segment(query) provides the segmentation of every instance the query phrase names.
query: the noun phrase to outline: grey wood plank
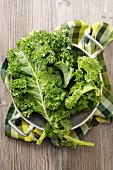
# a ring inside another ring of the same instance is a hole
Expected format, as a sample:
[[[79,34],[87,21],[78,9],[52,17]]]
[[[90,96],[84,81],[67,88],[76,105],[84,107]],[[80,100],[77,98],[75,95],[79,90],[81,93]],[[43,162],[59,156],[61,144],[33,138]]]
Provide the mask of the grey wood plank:
[[[11,102],[9,94],[1,79],[0,80],[0,87],[1,91],[0,96],[0,162],[1,170],[33,170],[31,169],[38,170],[90,170],[113,170],[113,147],[112,143],[113,139],[113,123],[109,124],[105,124],[95,127],[87,134],[85,139],[88,141],[94,141],[95,145],[94,147],[78,147],[77,149],[69,148],[65,148],[57,147],[50,143],[51,142],[45,141],[40,147],[33,143],[26,143],[18,140],[12,139],[5,137],[4,132],[4,122],[7,110]],[[10,48],[15,47],[15,42],[21,37],[25,35],[32,30],[41,29],[45,29],[49,31],[53,31],[58,25],[73,19],[81,19],[85,21],[91,25],[98,20],[105,21],[112,25],[113,23],[113,15],[112,11],[113,7],[113,0],[91,0],[93,1],[85,0],[78,1],[76,0],[22,0],[24,1],[16,0],[0,0],[0,65],[1,65],[5,57],[7,49]],[[112,48],[113,44],[112,42],[106,50],[105,55],[105,59],[107,64],[110,77],[113,89],[113,78],[112,80],[113,72],[113,52]]]

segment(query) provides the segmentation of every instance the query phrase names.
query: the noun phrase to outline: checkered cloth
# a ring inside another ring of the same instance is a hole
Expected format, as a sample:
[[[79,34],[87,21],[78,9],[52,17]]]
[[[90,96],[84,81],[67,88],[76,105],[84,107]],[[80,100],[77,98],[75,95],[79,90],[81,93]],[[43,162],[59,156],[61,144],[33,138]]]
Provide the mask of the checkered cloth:
[[[111,94],[111,87],[107,71],[106,65],[104,61],[104,57],[102,53],[97,56],[97,59],[102,67],[101,74],[102,72],[103,84],[104,84],[103,93],[102,99],[96,111],[92,117],[84,124],[71,132],[77,139],[83,139],[84,135],[94,126],[99,124],[100,122],[104,123],[105,122],[109,123],[113,121],[113,97]],[[68,31],[68,36],[72,41],[73,43],[78,44],[85,32],[90,35],[98,41],[104,48],[105,49],[108,44],[113,40],[113,27],[112,27],[106,23],[102,22],[98,22],[94,23],[91,27],[86,23],[83,21],[79,20],[75,20],[66,23],[58,27],[57,29],[64,28],[68,28],[69,32]],[[8,120],[14,115],[17,114],[16,109],[15,109],[13,104],[12,103],[8,111],[5,122],[5,132],[6,136],[14,138],[23,140],[27,142],[36,142],[39,138],[43,131],[40,130],[36,128],[31,132],[29,136],[25,137],[22,136],[18,133],[8,124]],[[97,51],[97,46],[91,41],[90,41],[86,38],[85,37],[83,44],[83,48],[91,54]],[[15,121],[16,126],[20,129],[25,133],[27,132],[29,125],[21,118],[19,118],[19,119]],[[7,59],[3,62],[1,73],[2,74],[2,78],[8,88],[8,77],[6,73],[7,65]],[[59,145],[58,141],[51,139],[51,140],[55,145]],[[33,31],[29,34],[33,36],[35,31]]]

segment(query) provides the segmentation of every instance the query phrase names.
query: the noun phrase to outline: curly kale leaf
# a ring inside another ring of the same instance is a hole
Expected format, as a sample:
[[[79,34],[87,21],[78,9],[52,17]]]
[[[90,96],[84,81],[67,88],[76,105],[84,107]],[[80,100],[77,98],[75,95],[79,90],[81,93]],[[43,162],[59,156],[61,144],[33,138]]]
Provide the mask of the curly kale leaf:
[[[70,92],[72,95],[67,98],[65,102],[65,104],[68,109],[72,109],[73,105],[77,103],[78,99],[84,94],[95,89],[98,90],[96,86],[95,87],[94,83],[91,82],[91,83],[86,84],[82,87],[84,88],[76,88],[76,85],[72,87],[72,90],[71,88]]]
[[[71,67],[70,67],[68,62],[64,63],[61,61],[56,63],[55,62],[55,66],[61,70],[63,74],[64,80],[64,85],[63,85],[65,89],[69,83],[70,79],[72,78],[72,74],[74,69]]]
[[[75,82],[75,83],[71,88],[69,94],[69,95],[65,101],[65,106],[69,109],[75,108],[75,111],[79,111],[83,109],[88,109],[90,105],[90,109],[91,108],[92,108],[91,106],[96,107],[97,103],[100,101],[100,97],[101,81],[99,76],[101,69],[101,68],[98,62],[94,59],[85,56],[81,57],[78,57],[77,61],[78,63],[78,68],[75,73],[74,73],[76,77]],[[91,104],[92,102],[92,106]],[[90,96],[92,97],[89,97]]]
[[[87,80],[85,81],[89,83],[91,81],[98,82],[99,78],[99,74],[101,70],[101,66],[100,66],[98,61],[95,59],[84,56],[82,57],[78,57],[77,62],[78,60],[78,70],[82,70],[81,69],[85,72],[87,73],[85,74],[84,72],[84,79]]]

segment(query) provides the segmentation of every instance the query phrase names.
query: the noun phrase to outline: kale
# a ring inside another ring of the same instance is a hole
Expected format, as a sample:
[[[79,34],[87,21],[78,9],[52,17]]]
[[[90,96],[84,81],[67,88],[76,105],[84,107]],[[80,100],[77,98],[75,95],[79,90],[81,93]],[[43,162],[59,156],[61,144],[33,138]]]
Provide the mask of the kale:
[[[99,76],[101,68],[97,60],[90,58],[74,47],[72,43],[67,36],[67,30],[60,29],[52,33],[43,30],[35,33],[33,36],[28,36],[17,41],[17,50],[12,49],[8,50],[7,54],[8,64],[7,73],[10,79],[10,90],[16,104],[23,116],[28,117],[34,112],[40,113],[47,121],[47,123],[45,126],[44,131],[37,143],[41,144],[45,137],[54,138],[59,138],[61,146],[70,146],[75,147],[78,145],[84,145],[93,146],[93,144],[88,142],[81,141],[72,137],[71,136],[72,126],[70,116],[78,111],[92,109],[96,107],[101,98],[100,90],[101,88],[101,81]]]

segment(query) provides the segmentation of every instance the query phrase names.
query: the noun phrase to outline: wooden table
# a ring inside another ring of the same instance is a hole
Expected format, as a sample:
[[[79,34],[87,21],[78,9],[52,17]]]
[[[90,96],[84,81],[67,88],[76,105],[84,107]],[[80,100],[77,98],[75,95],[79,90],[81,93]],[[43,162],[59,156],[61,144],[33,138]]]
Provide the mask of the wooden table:
[[[9,94],[1,79],[0,80],[0,91],[1,89],[0,98],[0,170],[113,170],[113,123],[109,124],[102,124],[95,127],[86,135],[85,139],[88,141],[92,141],[95,143],[95,147],[78,147],[77,149],[56,147],[48,141],[43,142],[43,143],[40,147],[34,143],[26,143],[22,141],[7,138],[4,134],[4,122],[7,110],[10,105],[11,101]],[[6,55],[7,48],[13,48],[16,41],[27,33],[34,29],[44,29],[49,31],[53,31],[58,25],[71,20],[77,19],[81,19],[85,21],[90,24],[90,25],[99,20],[104,21],[112,25],[113,25],[113,0],[49,0],[0,0],[0,61],[0,65],[1,65]],[[109,73],[111,81],[113,88],[113,42],[107,48],[105,52],[105,58]]]

